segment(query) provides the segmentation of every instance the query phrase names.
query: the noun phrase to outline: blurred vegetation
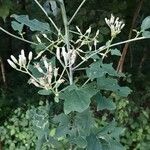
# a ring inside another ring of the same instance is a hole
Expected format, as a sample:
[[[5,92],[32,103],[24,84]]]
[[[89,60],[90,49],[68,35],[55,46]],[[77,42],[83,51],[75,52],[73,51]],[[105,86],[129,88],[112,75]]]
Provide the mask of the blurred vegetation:
[[[6,60],[11,54],[16,55],[20,52],[21,49],[28,51],[32,49],[30,45],[11,37],[0,31],[0,108],[0,132],[2,144],[6,150],[20,150],[33,149],[35,143],[36,137],[33,132],[33,129],[26,114],[30,110],[32,105],[39,109],[39,101],[45,101],[46,98],[38,95],[36,88],[30,85],[27,85],[27,76],[17,73],[8,66]],[[131,95],[126,99],[121,99],[114,95],[114,100],[117,105],[116,111],[106,115],[104,111],[100,116],[102,116],[102,121],[98,124],[103,125],[103,121],[105,122],[107,115],[111,118],[113,115],[120,125],[125,128],[125,132],[121,139],[122,144],[129,150],[150,150],[150,120],[149,116],[150,112],[150,55],[150,39],[136,43],[129,44],[128,50],[123,67],[123,72],[127,72],[127,78],[120,79],[120,84],[129,86],[133,91]],[[108,35],[110,30],[105,26],[104,18],[112,13],[123,18],[127,26],[116,40],[120,40],[128,38],[135,12],[141,0],[88,0],[81,9],[73,23],[74,25],[78,25],[83,31],[91,26],[93,30],[100,29],[101,35],[99,40],[103,43]],[[43,14],[32,0],[0,0],[0,26],[4,27],[8,31],[12,33],[17,34],[11,27],[11,22],[12,18],[10,16],[13,14],[27,14],[32,18],[36,18],[40,20],[47,20]],[[150,4],[149,0],[144,0],[133,27],[138,28],[144,18],[150,14],[149,7],[150,9]],[[67,13],[70,18],[82,0],[64,0],[67,7]],[[26,39],[31,39],[34,34],[26,26],[24,29]],[[53,16],[61,28],[60,20],[61,18],[58,11],[57,16]],[[117,58],[112,58],[115,63],[113,67],[117,68],[119,59]],[[47,0],[38,0],[44,5]],[[55,111],[60,111],[58,107],[52,109]],[[53,11],[49,10],[49,14],[52,15]],[[118,48],[123,49],[123,45]]]

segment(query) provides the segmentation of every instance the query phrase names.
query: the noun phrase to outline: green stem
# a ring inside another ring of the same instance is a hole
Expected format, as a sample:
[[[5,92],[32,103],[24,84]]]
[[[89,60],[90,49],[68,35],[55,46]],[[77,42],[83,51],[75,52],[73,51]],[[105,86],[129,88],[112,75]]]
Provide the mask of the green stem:
[[[85,2],[87,0],[83,0],[82,2],[77,9],[71,18],[68,23],[70,25],[72,21],[75,17]]]
[[[52,19],[50,18],[45,10],[37,0],[34,0],[36,3],[40,8],[46,16],[50,21],[54,27],[57,31],[59,34],[60,32],[60,31]]]
[[[63,21],[65,30],[65,42],[67,47],[67,51],[69,54],[70,50],[70,43],[69,30],[69,26],[67,18],[66,11],[64,3],[64,1],[62,0],[60,3],[61,10],[62,14]],[[71,86],[73,83],[73,73],[72,68],[71,61],[69,58],[69,81]]]
[[[101,46],[97,51],[93,51],[95,52],[90,55],[84,60],[74,67],[73,70],[75,70],[76,69],[89,59],[100,52],[108,48],[108,46],[104,46],[103,49]],[[109,46],[109,48],[119,45],[132,42],[135,41],[146,39],[149,39],[145,37],[138,37],[140,38],[135,38],[128,40],[127,40],[113,44]]]
[[[0,30],[9,35],[10,35],[10,36],[25,42],[33,45],[38,45],[38,44],[31,41],[29,41],[20,37],[13,34],[12,34],[1,27],[0,26]]]
[[[107,46],[107,50],[106,51],[102,57],[102,62],[103,60],[105,57],[105,55],[106,57],[108,52],[109,54],[111,44],[114,38],[112,37]]]

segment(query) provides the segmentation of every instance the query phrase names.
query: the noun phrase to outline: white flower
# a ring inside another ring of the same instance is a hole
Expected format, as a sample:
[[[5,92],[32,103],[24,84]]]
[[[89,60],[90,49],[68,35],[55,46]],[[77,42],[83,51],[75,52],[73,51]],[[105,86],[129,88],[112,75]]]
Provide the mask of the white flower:
[[[105,19],[106,24],[110,27],[111,33],[111,37],[116,37],[117,34],[119,34],[125,25],[123,21],[119,21],[119,20],[118,16],[115,20],[115,17],[113,15],[112,13],[110,19],[106,18]]]

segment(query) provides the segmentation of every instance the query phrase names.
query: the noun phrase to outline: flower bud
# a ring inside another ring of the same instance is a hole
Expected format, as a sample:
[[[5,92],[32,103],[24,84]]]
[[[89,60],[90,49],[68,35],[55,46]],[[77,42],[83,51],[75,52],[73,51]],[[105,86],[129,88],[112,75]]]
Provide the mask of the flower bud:
[[[24,50],[21,50],[21,54],[20,57],[22,64],[21,62],[22,66],[25,66],[27,62],[26,59],[25,55]]]
[[[61,48],[57,47],[56,52],[56,56],[59,61],[60,59],[60,49]]]
[[[49,65],[48,64],[46,57],[44,55],[43,60],[43,62],[46,69],[48,70]]]
[[[36,38],[39,43],[42,43],[40,38],[36,35]]]
[[[39,72],[44,74],[44,72],[42,68],[41,68],[39,63],[38,62],[35,66],[36,68]]]
[[[9,59],[7,59],[7,61],[12,68],[17,69],[17,66]]]
[[[58,74],[58,68],[55,68],[54,71],[54,77],[56,78]]]
[[[33,53],[30,51],[28,56],[28,60],[31,61],[33,57]]]
[[[64,60],[66,67],[68,63],[68,55],[65,50],[65,47],[62,47],[62,55],[64,59]]]
[[[42,34],[44,38],[47,38],[47,35],[46,34]]]
[[[18,62],[16,58],[12,55],[10,56],[13,61],[13,62],[17,64]]]

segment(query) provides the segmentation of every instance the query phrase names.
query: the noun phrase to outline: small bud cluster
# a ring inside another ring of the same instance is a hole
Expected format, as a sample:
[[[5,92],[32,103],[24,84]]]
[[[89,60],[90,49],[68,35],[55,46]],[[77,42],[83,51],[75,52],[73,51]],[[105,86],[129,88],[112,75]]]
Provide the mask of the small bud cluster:
[[[41,74],[39,78],[35,77],[30,72],[28,69],[30,63],[33,58],[33,56],[32,52],[29,52],[28,57],[29,58],[26,58],[24,50],[21,50],[21,54],[19,55],[19,59],[17,60],[13,55],[9,56],[12,58],[7,60],[11,67],[17,70],[27,74],[30,75],[31,78],[30,78],[28,83],[30,84],[34,84],[37,88],[38,87],[48,90],[46,89],[52,89],[53,87],[53,85],[58,88],[60,84],[64,82],[65,81],[61,78],[60,77],[57,81],[58,72],[58,68],[53,68],[51,62],[48,62],[46,56],[42,57],[43,66],[39,63],[37,63],[33,66],[39,71],[37,72],[41,73]],[[52,82],[53,80],[54,77],[54,82]]]
[[[74,64],[76,59],[76,51],[75,50],[71,50],[68,52],[67,53],[65,47],[59,48],[61,47],[57,47],[56,52],[56,56],[59,61],[62,62],[61,57],[62,55],[64,64],[66,67]]]
[[[31,84],[31,83],[35,85],[36,87],[40,87],[46,89],[46,90],[54,88],[53,87],[53,85],[59,84],[59,85],[65,81],[63,79],[59,79],[57,82],[56,80],[58,76],[58,68],[53,68],[52,64],[50,63],[52,62],[48,62],[46,57],[44,57],[46,56],[42,57],[43,66],[39,63],[37,63],[33,66],[39,71],[37,72],[41,73],[41,77],[40,78],[36,78],[36,80],[31,77],[30,81],[29,79],[29,84]],[[53,83],[53,77],[55,81]]]
[[[80,35],[76,42],[74,43],[80,45],[79,47],[86,45],[87,45],[90,51],[92,50],[92,46],[93,44],[96,50],[97,44],[98,42],[99,44],[99,40],[98,39],[100,31],[98,30],[97,29],[96,33],[94,37],[93,34],[91,35],[92,28],[90,27],[86,30],[84,34],[83,34],[79,28],[79,27],[76,26],[76,28],[78,32],[79,36]],[[79,51],[82,52],[82,50]]]
[[[17,70],[19,69],[18,66],[21,68],[25,68],[29,66],[28,65],[32,59],[33,57],[33,55],[31,51],[30,50],[28,57],[28,64],[27,62],[27,58],[26,58],[24,50],[21,50],[21,54],[19,55],[19,59],[17,60],[13,55],[9,56],[11,57],[11,59],[7,59],[8,62],[11,67]]]
[[[119,34],[125,25],[123,21],[119,21],[119,20],[118,16],[116,19],[113,15],[112,13],[110,19],[106,18],[105,19],[106,24],[110,27],[111,33],[111,37],[116,37],[117,34]]]

